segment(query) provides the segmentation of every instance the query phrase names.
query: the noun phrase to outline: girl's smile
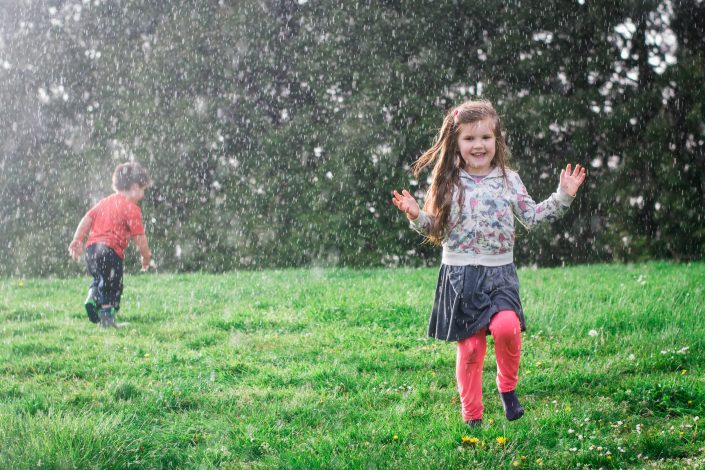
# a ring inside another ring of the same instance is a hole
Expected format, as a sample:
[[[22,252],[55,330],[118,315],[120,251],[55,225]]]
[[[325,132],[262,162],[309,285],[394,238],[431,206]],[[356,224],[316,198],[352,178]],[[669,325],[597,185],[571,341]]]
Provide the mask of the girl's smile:
[[[494,126],[494,122],[490,119],[485,119],[480,121],[469,123],[459,125],[458,136],[458,148],[462,159],[464,163],[464,169],[469,173],[473,175],[487,175],[492,169],[492,162],[495,155],[495,138],[493,130]]]

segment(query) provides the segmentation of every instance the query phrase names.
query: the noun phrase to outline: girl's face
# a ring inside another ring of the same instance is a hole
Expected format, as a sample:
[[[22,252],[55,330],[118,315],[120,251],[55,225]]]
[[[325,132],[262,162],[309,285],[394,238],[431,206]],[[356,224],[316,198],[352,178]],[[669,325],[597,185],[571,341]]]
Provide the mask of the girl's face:
[[[458,138],[458,148],[466,171],[473,175],[485,175],[491,172],[492,168],[492,162],[495,155],[495,138],[493,130],[494,126],[494,122],[490,119],[483,120],[459,125]]]

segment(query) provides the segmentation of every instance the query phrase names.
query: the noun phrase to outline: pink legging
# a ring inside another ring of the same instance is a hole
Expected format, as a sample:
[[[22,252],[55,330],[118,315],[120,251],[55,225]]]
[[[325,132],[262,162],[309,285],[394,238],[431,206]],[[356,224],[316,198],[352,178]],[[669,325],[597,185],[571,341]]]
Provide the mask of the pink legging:
[[[483,329],[474,335],[458,342],[457,348],[456,375],[462,408],[463,417],[465,421],[482,419],[483,412],[482,395],[482,371],[486,350],[486,331]],[[521,329],[518,317],[513,310],[503,310],[493,316],[489,325],[489,330],[494,339],[497,364],[497,374],[496,381],[500,392],[508,392],[515,390],[518,380],[518,373],[521,349]]]

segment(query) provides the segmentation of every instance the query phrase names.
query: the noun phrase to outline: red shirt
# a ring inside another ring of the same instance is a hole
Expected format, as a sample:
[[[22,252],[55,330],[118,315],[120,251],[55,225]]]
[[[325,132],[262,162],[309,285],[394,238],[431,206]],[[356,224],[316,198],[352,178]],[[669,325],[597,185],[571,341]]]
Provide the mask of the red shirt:
[[[116,193],[103,199],[88,211],[87,215],[93,222],[87,239],[86,246],[98,243],[104,244],[113,249],[120,258],[124,260],[124,251],[127,247],[130,238],[145,233],[142,220],[142,215],[140,207],[120,194]]]

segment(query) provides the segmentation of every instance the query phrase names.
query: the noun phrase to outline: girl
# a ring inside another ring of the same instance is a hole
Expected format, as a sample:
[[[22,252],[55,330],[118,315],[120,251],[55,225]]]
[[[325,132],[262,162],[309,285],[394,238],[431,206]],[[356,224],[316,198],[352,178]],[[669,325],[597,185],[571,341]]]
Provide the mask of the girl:
[[[572,171],[570,163],[560,174],[560,183],[556,192],[540,204],[536,204],[528,194],[518,174],[507,167],[509,155],[496,111],[488,101],[468,101],[449,111],[434,143],[414,164],[413,169],[416,176],[433,162],[432,181],[422,210],[407,190],[393,192],[393,204],[406,214],[413,229],[426,236],[431,243],[443,246],[442,261],[428,331],[429,336],[446,341],[457,341],[456,376],[464,420],[471,426],[481,426],[483,413],[482,394],[482,367],[486,349],[486,335],[491,334],[495,342],[497,365],[497,382],[506,417],[510,421],[520,418],[524,412],[514,392],[517,384],[521,347],[521,333],[526,327],[519,292],[517,273],[513,263],[514,217],[527,227],[554,220],[565,214],[586,176],[585,169],[578,165]]]

